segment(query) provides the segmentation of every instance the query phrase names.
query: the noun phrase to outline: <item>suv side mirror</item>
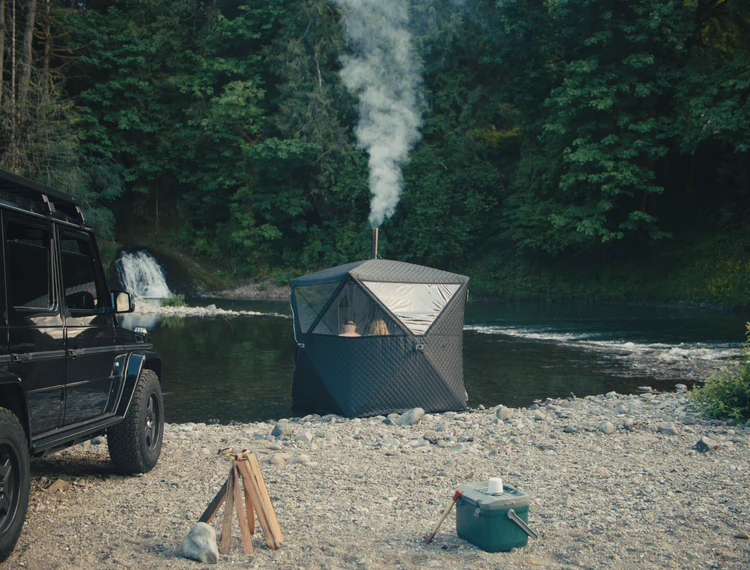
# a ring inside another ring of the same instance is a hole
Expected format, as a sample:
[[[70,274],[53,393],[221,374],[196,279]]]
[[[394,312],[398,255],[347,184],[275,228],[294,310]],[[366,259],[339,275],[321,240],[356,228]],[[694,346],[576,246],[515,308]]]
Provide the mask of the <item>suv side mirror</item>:
[[[111,292],[112,298],[112,304],[115,313],[129,313],[134,311],[135,307],[131,295],[127,292],[118,290],[114,290]]]

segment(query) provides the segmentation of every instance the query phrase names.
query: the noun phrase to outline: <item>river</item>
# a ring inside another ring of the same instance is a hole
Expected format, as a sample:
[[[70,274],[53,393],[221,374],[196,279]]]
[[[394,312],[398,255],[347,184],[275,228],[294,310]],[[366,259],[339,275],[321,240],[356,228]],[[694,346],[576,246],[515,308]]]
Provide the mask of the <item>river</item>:
[[[464,333],[464,377],[471,407],[503,404],[516,407],[530,405],[534,400],[573,394],[579,397],[611,391],[634,393],[640,385],[649,385],[658,390],[671,390],[677,382],[689,384],[701,380],[739,353],[748,316],[686,308],[648,307],[615,305],[480,301],[470,301],[467,305]],[[189,302],[196,305],[216,304],[219,308],[256,311],[267,315],[222,318],[162,317],[138,314],[126,315],[123,324],[128,327],[143,325],[150,329],[155,348],[162,356],[166,414],[168,422],[248,422],[290,416],[295,345],[291,319],[271,314],[292,315],[287,302],[243,301],[198,299]]]

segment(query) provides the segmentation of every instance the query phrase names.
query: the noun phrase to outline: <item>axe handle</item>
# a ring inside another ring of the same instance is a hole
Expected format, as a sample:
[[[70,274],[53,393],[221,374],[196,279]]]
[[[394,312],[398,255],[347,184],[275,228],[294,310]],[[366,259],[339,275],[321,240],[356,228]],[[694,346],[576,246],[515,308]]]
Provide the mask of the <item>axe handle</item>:
[[[431,533],[425,536],[426,543],[429,544],[433,539],[440,527],[443,522],[450,512],[460,496],[462,495],[462,491],[456,491],[452,499],[450,504],[446,507],[434,528]]]

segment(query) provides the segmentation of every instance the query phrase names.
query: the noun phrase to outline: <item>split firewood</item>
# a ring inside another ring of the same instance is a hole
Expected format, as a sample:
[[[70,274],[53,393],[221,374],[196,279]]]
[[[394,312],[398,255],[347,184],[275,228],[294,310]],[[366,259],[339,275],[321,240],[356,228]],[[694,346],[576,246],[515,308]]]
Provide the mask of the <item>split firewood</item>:
[[[246,508],[243,499],[243,493],[240,482],[241,476],[240,476],[235,462],[233,465],[235,484],[233,490],[233,496],[242,537],[243,549],[247,554],[252,554],[253,550],[251,540],[251,535],[248,524]]]
[[[250,490],[251,499],[268,546],[272,549],[278,549],[280,545],[269,523],[267,510],[265,510],[260,490],[250,470],[249,461],[240,461],[238,465],[246,486]]]
[[[251,474],[257,483],[262,501],[263,507],[267,514],[271,529],[279,543],[283,542],[283,535],[270,498],[257,458],[253,453],[246,459],[250,467]]]
[[[232,499],[234,495],[234,487],[237,482],[235,480],[235,470],[233,465],[227,480],[227,489],[224,515],[219,551],[222,554],[229,554],[231,547],[231,542],[232,518],[234,501]]]
[[[225,481],[220,490],[200,517],[199,522],[210,523],[214,516],[226,499],[227,489],[227,482]]]

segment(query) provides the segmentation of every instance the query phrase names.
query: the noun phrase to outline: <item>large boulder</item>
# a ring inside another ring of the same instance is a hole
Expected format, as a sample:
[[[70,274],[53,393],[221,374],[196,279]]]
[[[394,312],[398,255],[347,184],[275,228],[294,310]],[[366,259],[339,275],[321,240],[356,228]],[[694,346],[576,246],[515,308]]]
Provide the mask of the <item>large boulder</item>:
[[[204,563],[214,564],[218,563],[219,556],[216,539],[216,534],[213,528],[207,524],[202,522],[198,522],[183,540],[181,546],[181,552],[184,557]]]

